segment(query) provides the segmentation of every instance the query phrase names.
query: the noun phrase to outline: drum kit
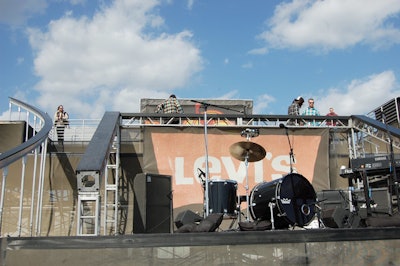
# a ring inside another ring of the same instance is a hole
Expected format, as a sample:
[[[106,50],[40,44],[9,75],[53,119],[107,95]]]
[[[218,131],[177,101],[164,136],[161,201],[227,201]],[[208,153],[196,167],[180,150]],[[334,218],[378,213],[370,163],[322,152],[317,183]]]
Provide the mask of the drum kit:
[[[207,123],[204,123],[205,157],[205,173],[201,171],[201,175],[205,177],[203,181],[204,193],[204,215],[205,219],[210,213],[218,213],[222,214],[226,217],[240,220],[241,214],[241,209],[240,205],[244,197],[246,201],[246,221],[250,223],[250,213],[254,221],[270,220],[272,225],[272,229],[279,228],[286,228],[291,225],[303,226],[309,224],[315,216],[316,202],[316,194],[312,186],[306,178],[299,174],[293,173],[292,168],[293,151],[288,134],[288,128],[281,123],[280,128],[286,128],[286,134],[288,137],[290,149],[290,173],[282,178],[271,181],[258,184],[249,192],[248,164],[262,160],[266,155],[265,149],[261,146],[251,141],[251,138],[259,136],[259,130],[252,128],[245,129],[241,132],[241,136],[246,138],[246,141],[242,141],[235,143],[230,146],[230,154],[235,158],[245,163],[246,173],[245,196],[237,196],[237,182],[234,180],[210,180],[208,175],[209,171],[208,166],[208,135]],[[216,106],[209,103],[192,100],[194,102],[201,104],[204,108],[204,121],[207,121],[207,108],[210,106]]]
[[[250,222],[250,215],[254,222],[269,220],[271,221],[272,229],[279,228],[287,228],[290,226],[304,226],[309,224],[314,218],[315,214],[316,194],[312,186],[306,178],[299,174],[295,173],[291,173],[281,178],[268,182],[263,182],[258,184],[249,192],[248,164],[262,160],[266,155],[265,149],[258,144],[251,141],[251,138],[259,136],[259,129],[246,129],[241,132],[241,136],[246,138],[246,141],[242,141],[232,144],[229,149],[231,156],[240,161],[244,162],[246,171],[245,180],[245,186],[246,196],[237,196],[237,182],[234,180],[209,180],[207,184],[209,186],[208,193],[205,193],[206,208],[206,213],[221,213],[227,218],[238,219],[240,223],[241,212],[241,203],[245,197],[246,205],[246,222]]]

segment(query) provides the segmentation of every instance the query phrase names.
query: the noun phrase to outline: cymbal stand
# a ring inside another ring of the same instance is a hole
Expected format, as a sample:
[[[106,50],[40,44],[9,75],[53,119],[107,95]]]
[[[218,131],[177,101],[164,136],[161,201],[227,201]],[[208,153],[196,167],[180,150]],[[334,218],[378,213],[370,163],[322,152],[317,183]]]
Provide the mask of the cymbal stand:
[[[246,221],[249,221],[249,189],[248,172],[248,162],[249,152],[247,151],[245,156],[245,160],[246,176],[246,183],[245,187],[246,195],[246,201],[247,205],[246,210]]]
[[[249,221],[249,206],[250,202],[249,197],[249,185],[248,170],[249,152],[247,149],[246,153],[244,163],[245,161],[246,175],[245,177],[246,179],[245,189],[246,193],[246,201],[247,205],[246,210],[246,221]],[[251,137],[257,137],[259,134],[259,130],[257,129],[246,129],[241,132],[241,136],[244,137],[246,137],[246,140],[249,141],[251,140]]]

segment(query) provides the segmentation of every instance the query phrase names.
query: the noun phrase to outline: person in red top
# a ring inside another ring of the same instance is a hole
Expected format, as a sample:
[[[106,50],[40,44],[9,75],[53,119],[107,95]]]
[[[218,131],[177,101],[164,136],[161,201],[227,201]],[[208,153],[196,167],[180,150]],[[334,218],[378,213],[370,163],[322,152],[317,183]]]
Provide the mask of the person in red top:
[[[326,114],[326,116],[338,116],[335,112],[333,107],[330,107],[329,109],[329,113]],[[335,122],[332,120],[328,120],[326,123],[326,125],[331,126],[336,126],[336,122]]]

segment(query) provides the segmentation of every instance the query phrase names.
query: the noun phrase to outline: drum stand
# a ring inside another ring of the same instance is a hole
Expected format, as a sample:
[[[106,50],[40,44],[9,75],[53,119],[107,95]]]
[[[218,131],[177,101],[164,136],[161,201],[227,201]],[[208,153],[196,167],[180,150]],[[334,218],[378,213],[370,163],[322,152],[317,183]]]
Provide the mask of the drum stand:
[[[270,210],[271,224],[272,228],[270,229],[275,230],[274,217],[273,212],[274,206],[275,208],[275,203],[271,202],[268,205]]]
[[[245,174],[246,182],[245,186],[246,196],[246,204],[247,202],[246,209],[246,221],[249,221],[249,193],[248,170],[248,161],[249,155],[248,157],[248,152],[246,152],[245,160],[246,176]]]
[[[241,132],[241,137],[246,137],[246,141],[238,142],[230,146],[230,152],[232,156],[241,161],[244,161],[246,170],[245,176],[246,182],[245,186],[246,194],[246,201],[247,205],[246,210],[246,221],[249,221],[249,188],[248,167],[248,163],[258,161],[264,158],[266,154],[265,149],[259,145],[250,141],[251,137],[256,137],[260,134],[258,129],[246,129]],[[240,214],[240,204],[239,207],[239,216]],[[240,215],[239,218],[240,220]]]

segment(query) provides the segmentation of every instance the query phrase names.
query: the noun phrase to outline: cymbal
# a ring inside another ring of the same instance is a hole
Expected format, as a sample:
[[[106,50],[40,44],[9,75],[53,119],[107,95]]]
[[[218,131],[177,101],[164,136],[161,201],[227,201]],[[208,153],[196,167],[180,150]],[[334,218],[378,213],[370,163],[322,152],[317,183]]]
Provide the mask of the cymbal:
[[[230,152],[233,157],[241,161],[245,161],[246,157],[246,155],[248,156],[247,161],[250,162],[255,162],[261,160],[266,156],[266,152],[264,148],[258,144],[248,141],[243,141],[232,144],[230,147]]]

